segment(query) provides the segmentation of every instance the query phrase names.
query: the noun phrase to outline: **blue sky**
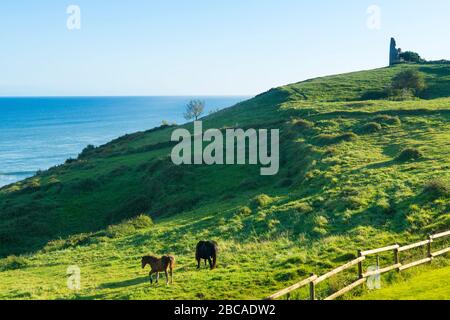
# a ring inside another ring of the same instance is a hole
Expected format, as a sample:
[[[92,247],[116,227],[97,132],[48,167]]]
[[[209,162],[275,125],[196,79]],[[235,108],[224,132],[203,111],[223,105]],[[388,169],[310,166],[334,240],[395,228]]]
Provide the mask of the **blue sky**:
[[[75,95],[252,95],[277,86],[318,76],[386,66],[388,59],[389,37],[395,36],[400,47],[417,51],[428,59],[450,58],[450,44],[448,40],[450,0],[421,1],[391,0],[348,0],[344,1],[328,0],[305,1],[299,0],[137,0],[121,1],[99,0],[13,0],[0,2],[0,96]],[[70,31],[66,28],[67,7],[74,4],[81,8],[81,29]],[[381,10],[381,30],[367,28],[367,7],[377,4]]]

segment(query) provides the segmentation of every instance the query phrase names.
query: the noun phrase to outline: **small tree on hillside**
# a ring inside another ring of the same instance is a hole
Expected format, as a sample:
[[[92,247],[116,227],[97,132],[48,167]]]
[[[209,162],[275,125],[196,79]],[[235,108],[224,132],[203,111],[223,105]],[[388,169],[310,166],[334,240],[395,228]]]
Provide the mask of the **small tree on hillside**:
[[[194,119],[196,122],[203,113],[205,108],[205,102],[200,100],[192,100],[187,104],[185,113],[184,114],[184,118],[189,121],[190,120]]]
[[[394,92],[398,95],[399,91],[403,96],[407,96],[411,93],[414,95],[416,95],[426,88],[426,85],[424,75],[418,71],[413,69],[409,69],[399,73],[393,78],[392,83],[392,88]]]

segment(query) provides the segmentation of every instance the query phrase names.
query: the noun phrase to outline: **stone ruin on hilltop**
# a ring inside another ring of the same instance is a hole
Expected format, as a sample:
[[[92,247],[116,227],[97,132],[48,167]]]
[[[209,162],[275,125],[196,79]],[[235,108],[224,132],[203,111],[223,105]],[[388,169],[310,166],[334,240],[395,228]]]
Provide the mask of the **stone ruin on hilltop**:
[[[402,50],[401,48],[397,48],[396,40],[393,38],[391,38],[390,47],[390,53],[389,66],[393,66],[394,65],[402,62],[401,53],[402,55]]]

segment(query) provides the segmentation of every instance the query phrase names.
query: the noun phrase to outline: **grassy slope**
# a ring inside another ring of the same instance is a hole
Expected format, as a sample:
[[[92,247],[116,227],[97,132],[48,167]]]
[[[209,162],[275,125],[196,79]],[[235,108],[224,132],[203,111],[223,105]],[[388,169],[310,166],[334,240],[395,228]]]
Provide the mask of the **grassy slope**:
[[[432,300],[436,299],[443,300],[450,300],[450,267],[446,267],[441,269],[431,270],[421,270],[421,273],[417,273],[405,281],[397,283],[391,286],[385,287],[377,291],[375,291],[363,296],[362,298],[368,300]]]
[[[168,142],[173,127],[126,136],[85,154],[77,161],[49,170],[34,178],[0,189],[0,256],[30,252],[20,269],[14,271],[12,260],[0,260],[0,298],[128,298],[151,299],[195,298],[260,298],[301,278],[311,272],[323,272],[352,258],[358,248],[369,248],[395,242],[404,243],[423,238],[426,233],[448,229],[450,221],[448,196],[432,196],[423,191],[426,183],[437,176],[449,181],[450,173],[449,147],[450,91],[450,68],[446,66],[415,66],[426,74],[429,87],[423,96],[429,100],[398,102],[374,100],[397,72],[406,66],[395,67],[316,79],[276,89],[204,119],[206,127],[281,128],[281,171],[277,177],[259,177],[259,168],[250,166],[197,167],[174,167],[167,157],[171,148]],[[170,253],[177,255],[176,284],[172,287],[150,288],[146,281],[145,272],[139,269],[139,256],[150,251],[157,254]],[[219,270],[197,272],[194,267],[193,250],[197,241],[206,238],[217,239],[221,247]],[[73,263],[81,267],[83,289],[76,294],[66,289],[65,269]],[[134,227],[124,224],[108,231],[104,228],[142,213],[151,215],[156,225]],[[406,147],[419,148],[425,155],[423,160],[411,162],[395,161],[396,156]],[[330,281],[322,290],[322,296],[350,279],[350,275]],[[365,134],[362,130],[368,122],[378,122],[383,126],[379,132]],[[263,193],[271,197],[259,207],[251,199]],[[244,205],[252,210],[242,214]]]

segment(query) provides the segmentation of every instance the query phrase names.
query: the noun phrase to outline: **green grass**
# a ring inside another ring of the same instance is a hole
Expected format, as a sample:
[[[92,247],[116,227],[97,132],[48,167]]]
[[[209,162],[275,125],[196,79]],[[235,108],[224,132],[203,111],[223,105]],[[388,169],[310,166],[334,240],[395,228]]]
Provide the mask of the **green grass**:
[[[433,270],[421,270],[422,272],[418,273],[406,280],[380,289],[363,296],[362,299],[369,300],[450,300],[450,267],[445,267],[445,268]]]
[[[68,298],[93,299],[260,299],[309,275],[325,272],[354,258],[358,249],[368,249],[394,243],[407,244],[425,237],[429,233],[450,229],[450,200],[448,183],[450,176],[450,68],[445,65],[409,65],[320,78],[271,90],[247,101],[204,118],[204,128],[280,128],[280,174],[272,177],[259,176],[259,166],[174,166],[168,157],[171,150],[170,136],[175,127],[163,127],[122,137],[81,155],[78,159],[41,173],[34,177],[0,189],[0,258],[0,298],[47,299]],[[417,68],[425,74],[428,86],[419,99],[408,101],[384,101],[382,94],[393,76],[405,68]],[[171,253],[177,257],[176,285],[152,287],[147,283],[146,272],[140,269],[140,257],[150,252],[159,255]],[[220,244],[219,269],[212,271],[195,269],[194,250],[196,243],[204,239],[214,239]],[[82,273],[82,288],[77,294],[67,289],[65,272],[69,265],[79,265]],[[331,280],[318,290],[318,298],[323,297],[354,277],[354,270],[350,274]],[[143,214],[152,217],[153,225],[129,220]],[[407,149],[417,151],[420,157],[398,157]],[[192,123],[183,126],[192,129]]]

